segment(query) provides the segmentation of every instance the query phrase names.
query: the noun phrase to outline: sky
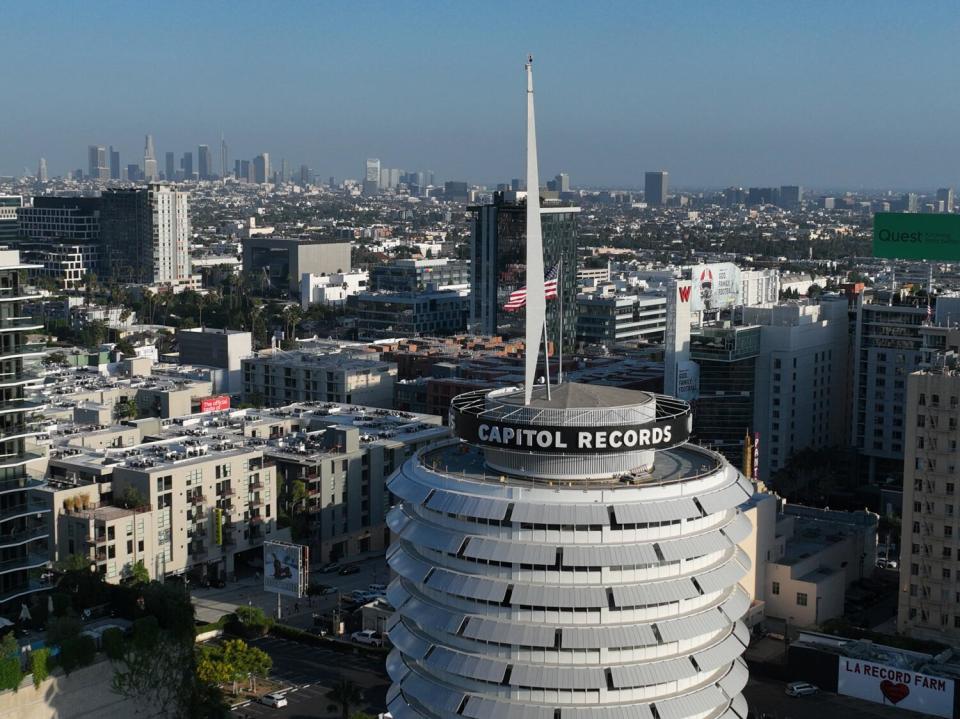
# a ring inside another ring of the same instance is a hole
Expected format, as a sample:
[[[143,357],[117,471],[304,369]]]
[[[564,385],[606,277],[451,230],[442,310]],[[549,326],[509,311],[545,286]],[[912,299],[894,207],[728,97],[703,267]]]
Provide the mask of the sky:
[[[440,179],[486,183],[505,182],[523,172],[525,54],[534,53],[541,179],[568,171],[575,187],[641,187],[645,170],[668,169],[672,188],[794,184],[827,189],[926,189],[960,184],[960,87],[955,73],[960,59],[960,12],[954,2],[791,2],[563,2],[293,2],[63,2],[0,0],[3,85],[0,94],[0,174],[34,173],[41,155],[53,176],[86,166],[88,144],[115,145],[124,164],[142,161],[144,134],[153,133],[160,169],[165,151],[184,152],[208,143],[218,169],[221,129],[230,147],[230,162],[268,151],[275,166],[285,157],[293,169],[307,163],[320,177],[362,177],[365,157],[379,157],[383,167],[434,170]]]

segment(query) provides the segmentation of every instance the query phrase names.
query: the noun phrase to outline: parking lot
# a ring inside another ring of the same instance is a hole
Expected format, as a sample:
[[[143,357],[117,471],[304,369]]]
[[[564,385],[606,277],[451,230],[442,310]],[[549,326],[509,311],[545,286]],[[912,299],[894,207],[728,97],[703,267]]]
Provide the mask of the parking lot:
[[[786,682],[761,677],[751,676],[744,691],[752,717],[758,719],[800,719],[823,719],[827,717],[841,717],[845,719],[920,719],[929,715],[821,691],[817,695],[798,697],[788,697],[785,693]]]
[[[292,689],[287,695],[289,705],[281,710],[253,703],[233,711],[234,717],[286,717],[334,719],[340,716],[339,709],[332,706],[325,693],[341,678],[351,680],[360,687],[364,698],[363,705],[352,707],[351,711],[364,711],[375,716],[385,710],[386,693],[390,683],[385,670],[385,654],[341,653],[272,636],[254,640],[250,643],[267,652],[274,661],[271,677],[290,685]]]

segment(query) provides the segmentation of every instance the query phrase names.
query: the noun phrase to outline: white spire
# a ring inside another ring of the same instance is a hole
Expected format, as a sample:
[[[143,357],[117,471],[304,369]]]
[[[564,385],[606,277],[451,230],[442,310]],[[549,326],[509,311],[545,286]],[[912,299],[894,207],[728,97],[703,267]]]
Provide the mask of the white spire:
[[[527,189],[526,222],[526,275],[525,380],[524,389],[525,405],[530,403],[535,380],[540,344],[543,338],[546,305],[544,285],[544,268],[539,193],[539,183],[532,70],[533,59],[531,54],[525,67],[527,82],[527,168],[526,185]]]

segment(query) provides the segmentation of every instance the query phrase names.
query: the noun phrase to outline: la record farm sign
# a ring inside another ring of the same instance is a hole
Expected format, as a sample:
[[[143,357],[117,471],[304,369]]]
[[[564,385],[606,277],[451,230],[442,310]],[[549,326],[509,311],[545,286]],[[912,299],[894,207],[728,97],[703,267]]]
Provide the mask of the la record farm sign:
[[[890,705],[948,719],[954,716],[954,680],[846,657],[840,657],[838,667],[838,693],[871,701]]]

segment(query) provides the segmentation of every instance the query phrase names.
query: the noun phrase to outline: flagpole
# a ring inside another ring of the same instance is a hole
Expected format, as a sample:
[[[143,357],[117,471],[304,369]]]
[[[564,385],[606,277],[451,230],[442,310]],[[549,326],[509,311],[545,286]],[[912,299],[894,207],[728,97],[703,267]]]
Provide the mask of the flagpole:
[[[559,315],[560,319],[559,328],[558,361],[559,359],[557,383],[558,385],[562,384],[562,364],[563,360],[562,345],[564,339],[563,326],[564,315],[563,314],[564,309],[563,304],[563,274],[562,255],[559,261],[559,268],[557,277],[558,289]]]
[[[551,399],[550,372],[549,369],[549,354],[548,350],[549,340],[546,317],[544,317],[543,325],[544,339],[543,344],[544,348],[545,366],[546,390],[548,400]]]

